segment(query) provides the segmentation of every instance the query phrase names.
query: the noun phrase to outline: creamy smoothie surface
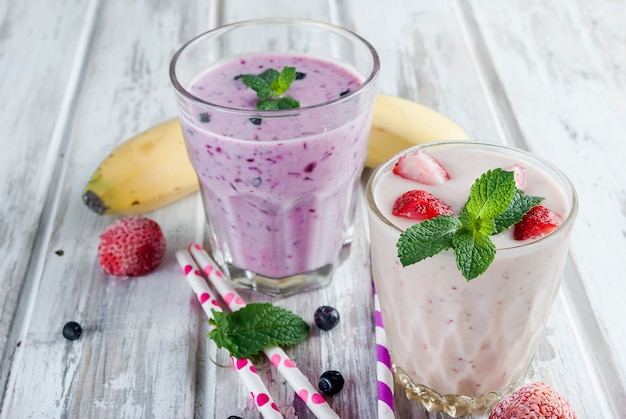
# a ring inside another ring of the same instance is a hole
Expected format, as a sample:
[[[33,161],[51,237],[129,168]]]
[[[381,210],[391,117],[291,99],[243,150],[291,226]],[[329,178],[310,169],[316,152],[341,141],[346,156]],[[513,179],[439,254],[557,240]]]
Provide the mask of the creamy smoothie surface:
[[[261,54],[239,57],[218,63],[195,78],[186,89],[206,102],[228,108],[254,110],[257,101],[256,92],[245,86],[238,76],[242,74],[259,74],[269,68],[279,71],[286,66],[295,67],[298,75],[285,95],[300,101],[301,108],[282,112],[283,116],[262,117],[223,109],[213,112],[210,107],[195,109],[182,116],[184,132],[191,161],[199,176],[211,225],[227,260],[235,266],[272,278],[280,278],[317,269],[332,264],[346,238],[346,229],[353,217],[355,188],[366,157],[371,110],[355,104],[348,95],[363,83],[363,78],[350,68],[328,60],[306,55]],[[337,99],[341,101],[330,107],[314,107]]]
[[[457,394],[475,397],[492,391],[502,392],[522,380],[529,362],[541,338],[548,311],[558,289],[568,248],[568,234],[558,240],[539,239],[531,246],[522,246],[525,242],[515,240],[509,229],[492,237],[498,249],[494,261],[485,273],[470,281],[466,280],[457,269],[453,251],[446,251],[404,268],[396,255],[399,232],[375,216],[370,216],[372,270],[380,300],[385,327],[394,365],[406,372],[414,383],[424,385],[442,395]],[[546,197],[542,204],[566,219],[571,205],[563,190],[544,170],[528,161],[484,149],[467,147],[428,151],[448,170],[451,179],[438,185],[425,185],[397,176],[389,170],[375,183],[373,192],[376,205],[388,220],[403,231],[416,221],[391,215],[394,201],[406,191],[416,189],[426,190],[450,205],[456,216],[468,199],[471,184],[487,170],[520,165],[527,170],[525,194]]]

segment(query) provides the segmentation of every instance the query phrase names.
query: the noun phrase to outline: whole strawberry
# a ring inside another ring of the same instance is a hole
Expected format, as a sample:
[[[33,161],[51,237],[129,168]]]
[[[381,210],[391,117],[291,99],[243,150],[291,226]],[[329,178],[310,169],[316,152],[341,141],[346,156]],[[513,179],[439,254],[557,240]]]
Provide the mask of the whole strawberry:
[[[100,265],[107,274],[117,276],[138,276],[145,275],[153,271],[160,264],[166,249],[166,243],[160,226],[154,221],[139,215],[133,215],[117,220],[105,229],[100,236],[98,255]]]
[[[551,419],[576,419],[577,417],[568,401],[549,385],[543,382],[536,382],[524,386],[502,399],[494,408],[488,419],[536,419],[540,418]]]

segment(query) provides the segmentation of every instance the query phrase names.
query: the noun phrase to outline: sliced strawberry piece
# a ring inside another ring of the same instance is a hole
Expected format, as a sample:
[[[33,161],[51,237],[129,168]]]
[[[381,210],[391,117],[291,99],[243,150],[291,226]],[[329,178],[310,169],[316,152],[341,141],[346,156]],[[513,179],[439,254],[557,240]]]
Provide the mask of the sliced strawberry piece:
[[[410,190],[399,197],[394,204],[391,214],[401,217],[413,219],[421,221],[427,219],[433,218],[440,215],[454,215],[450,206],[427,191],[421,190]]]
[[[421,150],[417,150],[414,152],[400,157],[393,170],[393,173],[402,177],[408,179],[424,184],[432,185],[442,183],[450,179],[449,174],[439,161],[425,151]]]
[[[517,188],[523,191],[526,185],[526,175],[527,171],[526,168],[517,164],[512,165],[507,167],[502,170],[513,172],[515,181]]]
[[[560,216],[544,206],[539,205],[534,207],[526,214],[524,216],[521,221],[514,226],[514,240],[525,240],[544,236],[552,232],[562,224],[562,219]]]

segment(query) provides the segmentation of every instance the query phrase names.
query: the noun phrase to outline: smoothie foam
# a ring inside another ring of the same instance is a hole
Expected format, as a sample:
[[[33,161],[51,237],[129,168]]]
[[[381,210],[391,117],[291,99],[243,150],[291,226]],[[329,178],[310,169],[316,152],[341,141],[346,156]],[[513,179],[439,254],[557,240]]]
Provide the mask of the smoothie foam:
[[[425,189],[453,207],[456,215],[467,200],[472,183],[486,170],[519,164],[527,169],[526,194],[546,197],[542,204],[565,218],[573,211],[574,201],[540,164],[524,154],[506,151],[496,146],[482,146],[460,143],[455,146],[427,148],[428,152],[441,162],[450,175],[450,180],[438,185],[423,185],[394,175],[389,166],[372,182],[373,196],[369,196],[372,270],[380,300],[386,332],[394,364],[405,372],[414,384],[424,385],[442,395],[455,394],[475,397],[491,392],[504,392],[520,382],[541,338],[550,306],[558,290],[567,252],[571,222],[566,222],[553,234],[531,243],[514,241],[510,229],[492,237],[498,250],[494,261],[484,274],[468,282],[457,269],[453,251],[446,251],[404,268],[398,259],[396,245],[400,232],[415,222],[395,216],[390,213],[396,198],[410,189]],[[372,199],[381,214],[372,214]]]
[[[203,188],[204,202],[217,247],[223,251],[225,259],[236,266],[272,278],[280,278],[317,269],[333,263],[346,239],[347,230],[354,212],[354,194],[367,152],[371,107],[356,106],[348,96],[363,83],[363,78],[351,69],[325,59],[304,55],[276,54],[260,54],[239,57],[218,63],[195,78],[187,87],[188,91],[203,101],[223,107],[219,112],[211,112],[211,107],[196,109],[181,115],[189,155]],[[236,77],[241,74],[259,74],[269,67],[279,71],[283,66],[292,66],[304,76],[294,81],[285,95],[301,101],[301,108],[272,114],[259,114],[259,118],[244,117],[238,110],[253,110],[257,100],[256,93]],[[334,106],[315,107],[330,101],[338,101]]]

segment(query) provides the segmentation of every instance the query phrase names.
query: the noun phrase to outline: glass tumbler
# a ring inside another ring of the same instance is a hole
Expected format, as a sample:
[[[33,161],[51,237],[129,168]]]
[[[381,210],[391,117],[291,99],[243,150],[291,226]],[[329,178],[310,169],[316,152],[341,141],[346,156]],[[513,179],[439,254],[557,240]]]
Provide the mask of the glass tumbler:
[[[425,407],[430,411],[442,411],[454,417],[488,412],[500,398],[520,384],[539,343],[554,299],[559,288],[568,251],[569,239],[578,208],[575,190],[565,175],[551,163],[524,151],[500,145],[467,141],[448,141],[425,144],[403,151],[380,166],[369,179],[366,191],[370,229],[372,273],[379,299],[396,382],[401,384],[409,398],[417,401],[415,407]],[[416,150],[425,150],[436,158],[448,172],[451,178],[432,193],[454,208],[456,215],[469,196],[470,187],[481,174],[490,169],[511,167],[516,164],[526,169],[526,194],[546,197],[541,205],[557,209],[563,223],[549,235],[530,241],[515,241],[510,231],[499,242],[493,235],[496,248],[495,259],[484,273],[470,281],[466,280],[458,270],[453,250],[447,250],[403,268],[398,258],[397,242],[401,233],[416,221],[402,219],[390,213],[396,196],[409,189],[425,189],[424,185],[397,176],[391,173],[400,156]]]
[[[199,179],[208,228],[208,242],[213,256],[237,286],[250,288],[274,295],[284,295],[329,285],[334,268],[348,255],[360,177],[366,157],[380,60],[373,47],[361,37],[345,29],[325,23],[299,19],[260,19],[226,25],[197,36],[178,49],[171,62],[170,73],[189,157]],[[242,82],[241,74],[261,75],[270,68],[279,72],[285,67],[295,67],[296,77],[285,95],[301,102],[299,108],[274,110],[257,110],[254,104],[260,97]]]

